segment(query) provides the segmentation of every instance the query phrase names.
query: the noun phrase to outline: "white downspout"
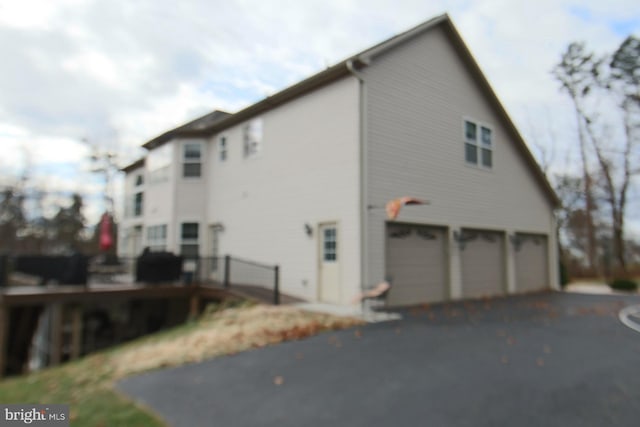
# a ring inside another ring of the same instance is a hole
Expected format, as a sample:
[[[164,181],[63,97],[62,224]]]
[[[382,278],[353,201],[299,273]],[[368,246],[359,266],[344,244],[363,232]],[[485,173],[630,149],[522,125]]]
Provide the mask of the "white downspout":
[[[368,152],[367,139],[367,103],[365,80],[364,75],[354,68],[353,59],[346,60],[346,66],[350,73],[359,80],[359,136],[360,186],[360,276],[360,282],[361,291],[364,291],[369,280],[368,261],[368,241],[367,237],[368,225],[368,206],[367,179],[368,167],[367,156]]]

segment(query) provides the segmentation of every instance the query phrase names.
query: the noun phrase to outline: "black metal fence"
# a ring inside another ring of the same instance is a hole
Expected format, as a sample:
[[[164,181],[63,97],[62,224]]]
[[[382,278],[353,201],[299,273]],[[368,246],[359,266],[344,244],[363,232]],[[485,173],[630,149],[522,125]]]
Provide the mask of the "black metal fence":
[[[225,256],[223,269],[224,273],[223,280],[223,286],[228,289],[232,284],[243,285],[249,285],[267,287],[271,284],[273,288],[273,303],[277,306],[280,302],[280,292],[279,288],[280,270],[278,265],[272,266],[230,256]]]
[[[269,265],[229,255],[223,257],[213,257],[183,258],[182,263],[182,282],[187,285],[192,284],[203,284],[225,288],[249,286],[262,288],[273,291],[273,304],[280,304],[280,270],[278,265]],[[120,258],[119,260],[126,274],[136,278],[136,258]]]
[[[130,283],[136,281],[145,283],[162,282],[181,282],[185,284],[203,284],[228,288],[235,286],[255,287],[273,291],[273,304],[280,304],[280,270],[278,265],[269,265],[228,255],[223,257],[178,258],[182,265],[171,266],[171,274],[167,273],[169,265],[144,264],[140,257],[122,257],[105,264],[98,258],[89,259],[83,256],[76,255],[69,257],[22,256],[16,257],[0,256],[0,286],[7,286],[10,271],[22,272],[43,278],[42,284],[52,279],[62,284],[81,283],[123,282]],[[154,280],[145,280],[144,277],[152,277]],[[146,271],[139,271],[142,267]]]
[[[57,283],[69,285],[86,285],[88,280],[88,257],[78,253],[67,256],[39,255],[19,255],[14,257],[3,255],[0,259],[0,285],[7,285],[10,272],[23,273],[38,278],[40,284]]]

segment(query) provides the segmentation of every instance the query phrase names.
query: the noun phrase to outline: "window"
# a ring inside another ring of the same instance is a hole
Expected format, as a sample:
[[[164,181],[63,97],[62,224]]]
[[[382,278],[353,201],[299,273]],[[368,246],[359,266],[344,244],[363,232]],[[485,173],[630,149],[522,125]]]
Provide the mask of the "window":
[[[221,136],[218,141],[219,159],[221,162],[226,161],[227,157],[227,140],[226,136]]]
[[[134,208],[133,215],[137,217],[142,215],[143,211],[143,194],[144,193],[140,192],[134,195]]]
[[[484,168],[491,169],[493,165],[492,153],[493,149],[493,140],[492,131],[490,127],[467,120],[465,120],[464,132],[465,136],[465,159],[468,164],[478,165]]]
[[[323,258],[325,262],[333,262],[337,260],[337,243],[336,228],[325,228],[323,231]]]
[[[260,152],[262,148],[263,132],[262,119],[255,119],[246,124],[243,131],[244,137],[244,157],[247,158],[255,157]]]
[[[147,245],[151,251],[166,251],[167,235],[167,225],[157,225],[153,226],[147,227]]]
[[[201,143],[197,142],[190,142],[184,144],[183,149],[183,177],[192,178],[197,178],[201,176],[201,169],[202,147]]]
[[[191,258],[197,258],[199,255],[199,223],[182,223],[181,228],[181,248],[180,252],[184,257]]]
[[[488,168],[492,168],[492,134],[491,129],[485,127],[481,127],[481,151],[482,155],[481,157],[483,166]]]
[[[140,186],[144,184],[144,180],[143,175],[139,174],[141,175],[137,175],[135,179],[135,187]]]

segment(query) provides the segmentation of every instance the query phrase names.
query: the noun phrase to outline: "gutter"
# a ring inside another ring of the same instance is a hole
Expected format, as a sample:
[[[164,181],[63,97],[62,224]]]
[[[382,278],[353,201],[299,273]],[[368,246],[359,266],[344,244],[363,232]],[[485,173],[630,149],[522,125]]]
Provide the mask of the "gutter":
[[[359,206],[360,214],[360,287],[363,293],[366,288],[366,284],[369,280],[368,275],[368,241],[367,237],[368,223],[368,210],[367,206],[368,202],[367,183],[368,165],[367,158],[368,150],[367,127],[367,111],[366,82],[363,74],[355,69],[354,64],[354,59],[348,59],[345,64],[347,69],[359,82],[359,144],[360,178],[359,180],[360,190]],[[363,61],[358,58],[355,59],[369,66],[370,60]]]

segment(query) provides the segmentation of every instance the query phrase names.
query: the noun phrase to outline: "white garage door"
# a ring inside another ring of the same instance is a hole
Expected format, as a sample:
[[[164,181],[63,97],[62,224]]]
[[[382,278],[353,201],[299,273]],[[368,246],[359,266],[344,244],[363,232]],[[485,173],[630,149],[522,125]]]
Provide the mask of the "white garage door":
[[[467,298],[501,295],[506,293],[505,277],[504,234],[498,232],[478,230],[462,230],[461,234],[464,247],[461,251],[462,279],[463,296]]]
[[[547,237],[543,235],[525,234],[516,234],[514,247],[515,251],[516,287],[518,292],[536,291],[549,288],[548,273]]]
[[[444,301],[448,298],[445,262],[447,235],[446,230],[441,228],[403,224],[388,224],[387,228],[386,259],[386,273],[392,280],[393,285],[387,299],[387,305],[410,305],[422,303]]]

